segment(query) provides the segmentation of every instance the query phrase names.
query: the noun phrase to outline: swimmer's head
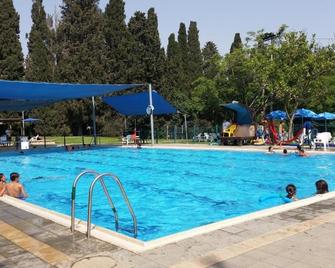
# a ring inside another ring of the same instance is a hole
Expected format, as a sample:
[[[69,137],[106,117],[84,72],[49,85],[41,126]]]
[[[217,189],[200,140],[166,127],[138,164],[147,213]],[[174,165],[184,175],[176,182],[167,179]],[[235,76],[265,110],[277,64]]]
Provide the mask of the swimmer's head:
[[[322,180],[318,180],[315,184],[316,188],[316,194],[321,194],[328,193],[329,191],[328,187],[328,183],[325,180],[321,179]]]
[[[294,184],[290,184],[286,186],[287,197],[290,198],[292,198],[295,194],[296,196],[296,186]]]

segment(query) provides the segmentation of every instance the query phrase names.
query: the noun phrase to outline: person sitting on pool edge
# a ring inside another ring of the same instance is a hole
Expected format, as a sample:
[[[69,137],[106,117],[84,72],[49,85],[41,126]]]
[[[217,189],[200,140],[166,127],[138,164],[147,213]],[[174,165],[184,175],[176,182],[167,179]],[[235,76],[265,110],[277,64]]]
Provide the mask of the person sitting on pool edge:
[[[2,191],[0,192],[0,196],[2,196],[5,194],[9,195],[9,196],[21,199],[24,199],[28,197],[28,196],[25,191],[23,186],[19,181],[20,177],[19,173],[15,172],[14,172],[10,174],[10,178],[11,182],[7,184],[6,185]]]
[[[328,185],[328,183],[323,179],[318,180],[315,184],[316,188],[316,194],[324,194],[329,192]]]
[[[2,173],[0,173],[0,194],[5,187],[6,185],[6,178],[4,174]]]
[[[296,195],[296,186],[293,184],[288,184],[286,187],[286,191],[287,193],[286,198],[288,198],[292,200],[293,201],[297,201],[298,199]]]

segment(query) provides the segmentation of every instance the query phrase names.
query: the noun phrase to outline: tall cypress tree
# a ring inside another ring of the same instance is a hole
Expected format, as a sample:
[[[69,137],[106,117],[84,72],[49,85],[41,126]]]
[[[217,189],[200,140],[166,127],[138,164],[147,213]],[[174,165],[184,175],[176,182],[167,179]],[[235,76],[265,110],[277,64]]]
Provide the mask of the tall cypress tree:
[[[210,79],[213,79],[217,74],[219,70],[218,71],[218,66],[216,63],[216,59],[217,61],[220,57],[216,44],[214,42],[208,41],[202,51],[202,53],[204,61],[203,66],[203,70],[204,76]]]
[[[0,79],[9,80],[18,80],[22,78],[24,74],[23,60],[23,56],[22,49],[19,39],[19,16],[14,7],[12,0],[1,0],[0,3]]]
[[[52,81],[53,77],[54,63],[54,59],[52,51],[52,33],[49,28],[47,22],[46,14],[41,0],[34,0],[32,8],[32,19],[33,23],[31,31],[29,36],[28,49],[28,53],[26,69],[26,79],[32,81],[45,81],[47,82]]]
[[[178,33],[178,41],[180,52],[181,59],[184,73],[187,75],[188,67],[189,54],[189,50],[187,38],[187,34],[186,27],[184,23],[180,23],[180,25]]]
[[[240,33],[235,33],[234,40],[232,44],[230,49],[230,53],[232,53],[234,50],[242,48],[242,41],[240,35]]]
[[[165,55],[164,51],[161,47],[161,43],[158,28],[158,19],[156,14],[154,8],[150,8],[147,13],[146,34],[147,34],[146,38],[146,42],[147,62],[146,61],[147,69],[147,81],[152,83],[156,86],[162,86],[162,76],[164,72],[165,66],[164,67],[165,61]]]
[[[91,83],[103,83],[107,80],[106,67],[106,58],[107,50],[103,28],[104,26],[104,20],[102,12],[98,7],[98,0],[63,0],[63,5],[61,8],[61,20],[57,29],[57,56],[56,77],[57,81],[66,82]],[[66,105],[68,123],[69,123],[73,134],[82,134],[84,129],[91,124],[91,103],[86,101],[73,101]]]
[[[189,60],[189,64],[188,64],[190,79],[191,83],[196,79],[202,75],[202,68],[203,62],[199,38],[199,32],[197,28],[197,23],[191,20],[188,33]]]
[[[107,48],[105,44],[105,39],[103,30],[104,24],[103,16],[101,11],[98,7],[98,0],[63,0],[64,4],[61,8],[61,19],[57,31],[57,41],[58,45],[57,54],[57,66],[56,70],[57,80],[64,82],[97,83],[106,82],[106,72],[105,74]]]
[[[147,54],[146,50],[147,38],[146,26],[147,20],[144,12],[136,11],[130,19],[128,25],[128,29],[131,35],[131,66],[129,70],[130,72],[129,74],[134,82],[143,83],[147,83]]]
[[[108,62],[107,66],[108,74],[108,81],[114,83],[123,83],[130,82],[127,75],[130,62],[129,55],[130,57],[130,37],[125,20],[126,17],[125,12],[125,4],[123,0],[110,0],[106,7],[104,15],[105,15],[105,37],[108,48]]]
[[[180,91],[180,87],[182,71],[181,57],[180,48],[177,41],[176,42],[175,34],[171,33],[169,37],[168,42],[167,50],[166,71],[164,77],[164,90],[163,92],[166,97],[178,106],[179,106],[181,93]]]

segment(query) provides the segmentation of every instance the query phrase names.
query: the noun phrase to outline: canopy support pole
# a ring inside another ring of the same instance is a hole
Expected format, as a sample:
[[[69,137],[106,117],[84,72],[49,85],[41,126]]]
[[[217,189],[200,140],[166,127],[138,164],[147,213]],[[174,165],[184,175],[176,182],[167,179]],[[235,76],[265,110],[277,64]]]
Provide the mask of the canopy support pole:
[[[93,95],[92,97],[92,112],[93,128],[93,137],[94,145],[97,145],[97,140],[96,125],[96,117],[95,108],[96,110],[95,103],[95,99]]]
[[[187,116],[188,115],[184,114],[185,129],[185,133],[186,143],[188,143],[188,133],[187,120]]]
[[[150,117],[151,131],[151,144],[153,145],[155,144],[154,135],[154,124],[153,109],[151,109]],[[152,86],[150,82],[149,87],[149,104],[151,108],[153,107],[152,94]]]
[[[25,125],[24,121],[25,117],[24,111],[22,111],[22,133],[21,131],[22,136],[25,136]]]

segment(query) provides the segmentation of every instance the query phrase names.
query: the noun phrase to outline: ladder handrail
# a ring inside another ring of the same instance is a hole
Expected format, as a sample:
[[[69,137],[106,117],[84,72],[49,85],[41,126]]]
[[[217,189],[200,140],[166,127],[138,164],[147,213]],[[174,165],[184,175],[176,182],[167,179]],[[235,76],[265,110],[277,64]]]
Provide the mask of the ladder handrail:
[[[75,228],[75,204],[76,188],[80,178],[87,174],[91,174],[95,175],[95,178],[101,175],[97,172],[93,170],[85,170],[77,176],[73,183],[72,187],[72,191],[71,198],[72,199],[71,206],[71,232],[74,232]],[[108,190],[103,180],[101,178],[100,182],[107,199],[111,207],[114,214],[115,224],[116,231],[120,230],[119,229],[118,220],[118,214],[114,204],[108,192]]]
[[[120,180],[116,175],[109,173],[104,173],[95,177],[90,186],[88,200],[88,206],[87,227],[87,238],[89,238],[91,234],[91,223],[92,203],[92,198],[94,187],[97,181],[100,180],[104,181],[103,180],[104,177],[109,177],[113,179],[117,184],[118,185],[124,200],[128,208],[128,210],[131,215],[133,222],[133,228],[134,236],[136,239],[138,230],[137,225],[137,220],[135,214],[122,184]]]

